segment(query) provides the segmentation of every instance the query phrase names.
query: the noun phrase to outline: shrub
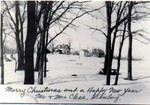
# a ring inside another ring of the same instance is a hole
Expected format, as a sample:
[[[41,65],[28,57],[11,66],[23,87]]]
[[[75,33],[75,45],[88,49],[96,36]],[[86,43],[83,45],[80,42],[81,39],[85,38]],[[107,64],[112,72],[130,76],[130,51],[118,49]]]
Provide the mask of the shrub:
[[[92,51],[92,56],[99,57],[104,57],[104,55],[105,55],[103,50],[98,48],[94,48]]]

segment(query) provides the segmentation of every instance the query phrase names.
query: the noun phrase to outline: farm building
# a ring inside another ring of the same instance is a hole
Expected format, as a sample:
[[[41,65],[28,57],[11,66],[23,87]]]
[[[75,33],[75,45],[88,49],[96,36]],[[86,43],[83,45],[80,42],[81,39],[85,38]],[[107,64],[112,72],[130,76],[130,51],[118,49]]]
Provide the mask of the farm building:
[[[91,55],[91,54],[88,50],[84,49],[82,49],[81,51],[80,49],[79,55],[82,57],[90,57]]]
[[[61,44],[63,45],[57,45],[54,49],[55,54],[56,53],[63,54],[70,54],[70,46],[66,44]]]

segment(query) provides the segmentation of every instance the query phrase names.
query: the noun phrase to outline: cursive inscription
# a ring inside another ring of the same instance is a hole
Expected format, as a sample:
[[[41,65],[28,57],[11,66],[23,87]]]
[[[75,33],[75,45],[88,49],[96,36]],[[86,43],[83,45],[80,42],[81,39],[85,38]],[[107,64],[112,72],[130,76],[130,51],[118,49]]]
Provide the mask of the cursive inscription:
[[[39,88],[35,86],[36,87],[30,87],[23,89],[18,88],[14,88],[10,86],[9,86],[5,88],[5,92],[14,92],[12,93],[16,92],[14,93],[20,93],[21,98],[22,97],[27,93],[46,93],[51,92],[60,93],[63,91],[60,89],[55,89],[47,87]]]
[[[121,100],[122,100],[125,95],[130,95],[139,94],[142,90],[142,89],[126,88],[104,87],[98,87],[100,88],[90,87],[85,89],[77,87],[73,88],[67,88],[63,89],[47,87],[43,87],[31,86],[27,88],[18,88],[9,86],[5,88],[5,92],[14,93],[19,93],[20,95],[20,97],[24,97],[27,94],[33,94],[34,97],[35,95],[35,99],[42,100],[48,99],[54,101],[52,100],[66,101],[64,100],[78,101],[83,101],[83,103],[86,99],[86,101],[91,100],[89,101],[93,100],[93,102],[97,101],[98,100],[108,100],[113,102],[116,103]]]
[[[84,95],[79,95],[79,93],[75,93],[77,94],[71,94],[69,97],[69,99],[76,100],[87,100],[86,96]]]

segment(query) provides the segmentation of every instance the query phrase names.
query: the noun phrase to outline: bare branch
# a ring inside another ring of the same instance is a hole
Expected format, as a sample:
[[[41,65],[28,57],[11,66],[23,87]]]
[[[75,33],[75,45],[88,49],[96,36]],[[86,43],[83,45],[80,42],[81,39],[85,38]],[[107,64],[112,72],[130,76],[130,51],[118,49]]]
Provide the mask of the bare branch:
[[[107,37],[106,33],[103,31],[101,30],[103,29],[93,28],[94,27],[89,27],[90,29],[101,32],[105,37]]]
[[[70,3],[64,11],[57,17],[50,22],[49,25],[60,19],[70,8],[75,2],[71,2],[73,3]],[[55,10],[52,14],[53,17],[54,15],[54,13],[59,9]],[[63,3],[63,2],[62,1],[62,3]]]
[[[147,41],[147,43],[143,41],[138,39],[139,38],[132,38],[144,44],[149,44]]]
[[[51,44],[51,40],[52,41],[63,32],[77,19],[88,13],[98,10],[100,9],[98,8],[96,9],[87,11],[79,15],[79,11],[75,18],[74,18],[69,22],[71,23],[69,23],[58,33],[52,38],[49,40],[47,45],[47,47],[50,42]]]
[[[4,3],[6,7],[6,9],[11,20],[16,27],[16,24],[9,10],[10,10],[9,6],[7,4],[5,0]]]

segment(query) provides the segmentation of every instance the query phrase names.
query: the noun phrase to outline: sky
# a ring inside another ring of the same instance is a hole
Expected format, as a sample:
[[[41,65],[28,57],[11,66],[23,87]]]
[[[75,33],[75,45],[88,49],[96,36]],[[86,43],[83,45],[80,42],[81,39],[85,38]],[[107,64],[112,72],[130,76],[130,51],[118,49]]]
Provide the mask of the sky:
[[[97,27],[101,27],[106,24],[104,21],[106,19],[102,20],[98,20],[88,15],[85,15],[79,19],[75,22],[74,23],[77,27],[76,29],[70,28],[69,28],[66,30],[65,31],[66,34],[63,34],[57,37],[55,41],[56,44],[61,44],[65,43],[67,44],[70,40],[71,44],[71,47],[77,50],[83,49],[87,49],[91,51],[94,48],[100,48],[104,50],[105,50],[105,46],[106,38],[99,32],[95,32],[88,27],[87,28],[87,24],[89,26]],[[134,40],[133,43],[133,54],[135,57],[142,58],[150,58],[150,53],[149,55],[150,49],[150,44],[142,44],[137,41]],[[150,33],[150,28],[149,30],[150,24],[150,19],[148,22],[148,20],[146,21],[140,21],[136,23],[133,24],[132,28],[138,29],[142,28]],[[8,40],[7,45],[11,47],[15,47],[14,39],[10,37],[6,39]],[[123,56],[127,56],[128,43],[127,39],[123,47]],[[91,2],[91,4],[90,5],[95,7],[101,5],[102,2]],[[119,42],[116,43],[116,48],[120,47],[119,46]],[[118,49],[115,50],[115,55],[117,55],[117,53]],[[93,13],[97,15],[99,13]],[[52,30],[54,34],[54,32],[56,30]],[[103,10],[102,15],[103,13],[105,13]],[[14,15],[13,11],[12,14]],[[150,36],[149,37],[150,39]]]

